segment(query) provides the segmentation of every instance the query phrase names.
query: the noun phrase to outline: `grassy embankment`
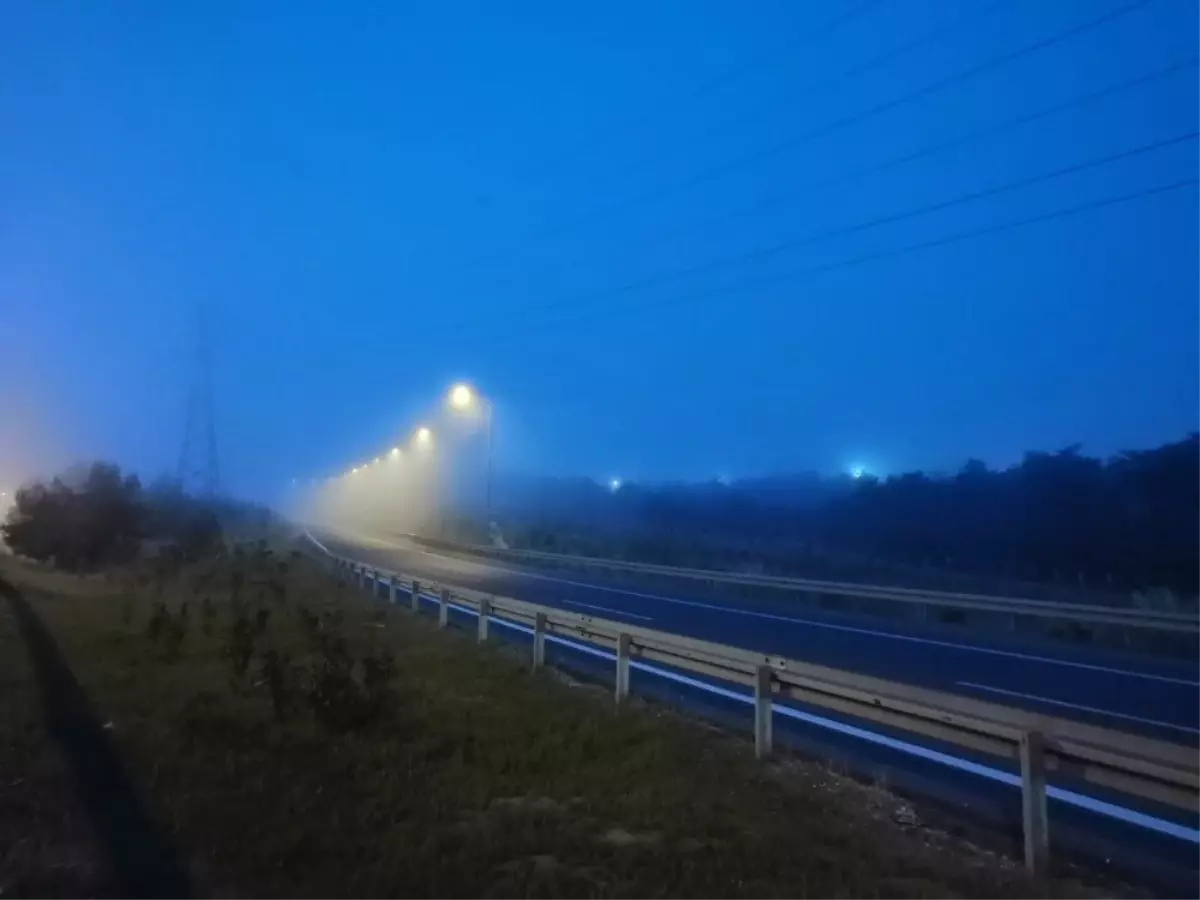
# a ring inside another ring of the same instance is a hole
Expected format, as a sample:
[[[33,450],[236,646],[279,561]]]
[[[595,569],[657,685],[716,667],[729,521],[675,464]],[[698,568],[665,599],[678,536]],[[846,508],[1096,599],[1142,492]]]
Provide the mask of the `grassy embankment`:
[[[1098,893],[1076,880],[1030,885],[1014,861],[918,823],[912,809],[883,790],[794,759],[759,766],[744,742],[636,701],[618,712],[607,692],[571,684],[549,672],[532,675],[521,660],[369,600],[328,578],[307,558],[254,551],[173,572],[147,570],[84,580],[0,559],[7,604],[0,604],[0,891],[9,895],[84,894],[538,896],[982,896]]]

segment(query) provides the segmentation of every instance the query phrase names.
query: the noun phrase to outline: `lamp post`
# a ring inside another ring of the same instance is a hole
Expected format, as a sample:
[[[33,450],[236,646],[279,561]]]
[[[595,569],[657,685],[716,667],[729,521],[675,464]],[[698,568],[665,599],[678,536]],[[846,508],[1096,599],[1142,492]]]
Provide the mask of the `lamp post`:
[[[492,484],[492,451],[494,408],[491,402],[464,382],[453,386],[448,395],[449,406],[459,412],[467,412],[473,409],[478,410],[483,420],[485,430],[486,454],[485,464],[486,468],[485,479],[485,535],[489,540],[491,536]]]

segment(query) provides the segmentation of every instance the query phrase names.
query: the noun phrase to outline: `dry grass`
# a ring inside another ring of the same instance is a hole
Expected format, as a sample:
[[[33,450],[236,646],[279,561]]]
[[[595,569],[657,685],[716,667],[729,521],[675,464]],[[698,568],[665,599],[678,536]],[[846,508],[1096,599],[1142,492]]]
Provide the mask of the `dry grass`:
[[[199,895],[380,896],[1037,896],[1090,892],[1076,881],[1031,886],[1013,861],[915,826],[894,798],[798,760],[766,768],[754,763],[745,743],[637,703],[617,712],[607,696],[573,689],[549,674],[531,675],[519,661],[340,587],[301,557],[220,562],[132,592],[113,581],[72,582],[70,592],[8,560],[0,565],[53,635],[130,774],[133,789],[186,862],[192,890]],[[0,894],[119,893],[97,830],[85,825],[53,738],[41,727],[36,681],[11,614],[0,622]],[[364,704],[361,722],[323,721],[309,695],[327,668],[330,636],[342,639],[352,659],[395,660],[378,709],[368,701],[360,662],[351,687]],[[268,612],[244,678],[230,662],[236,608],[251,622]],[[146,632],[158,599],[170,614],[154,640]],[[186,600],[188,621],[177,647],[166,637]],[[238,600],[231,597],[231,572],[243,572]],[[305,626],[301,606],[324,623]]]

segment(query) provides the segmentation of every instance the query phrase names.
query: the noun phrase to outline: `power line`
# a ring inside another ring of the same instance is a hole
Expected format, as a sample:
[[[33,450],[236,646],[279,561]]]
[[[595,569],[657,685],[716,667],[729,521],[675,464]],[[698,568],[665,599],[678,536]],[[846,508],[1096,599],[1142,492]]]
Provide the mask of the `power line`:
[[[855,65],[837,74],[810,83],[804,87],[783,97],[780,102],[792,103],[815,92],[821,88],[864,74],[922,46],[937,40],[971,22],[983,17],[1012,2],[1012,0],[996,0],[977,9],[970,10],[931,31],[911,39],[876,56]],[[775,109],[753,112],[731,120],[725,120],[715,127],[706,131],[688,136],[687,143],[701,141],[765,115],[778,114]],[[619,170],[616,174],[625,176],[666,155],[658,153],[641,159]]]
[[[674,195],[742,168],[795,148],[810,140],[816,139],[898,108],[922,98],[1099,27],[1115,19],[1148,5],[1153,0],[1135,0],[1130,3],[1054,33],[1046,37],[993,57],[952,75],[937,80],[913,91],[877,104],[867,109],[745,156],[695,174],[683,180],[640,195],[581,218],[545,227],[529,236],[529,240],[551,234],[558,235],[583,225],[592,224],[642,205]]]
[[[657,241],[683,231],[706,227],[741,217],[746,214],[781,205],[805,197],[807,189],[828,187],[845,183],[895,167],[1039,120],[1151,82],[1196,66],[1200,57],[1194,56],[1188,59],[1033,112],[1024,114],[942,141],[852,171],[802,184],[796,189],[774,193],[751,204],[695,222],[691,222],[637,239],[643,244],[648,240]]]
[[[585,155],[625,133],[637,130],[646,124],[661,121],[664,106],[690,102],[706,95],[729,83],[737,80],[772,61],[834,31],[838,28],[878,6],[881,0],[867,0],[843,14],[810,31],[806,31],[753,57],[729,70],[708,80],[681,94],[663,101],[635,116],[595,134],[524,178],[523,182],[535,180],[564,164]]]
[[[798,280],[804,277],[858,266],[877,261],[906,255],[1019,228],[1069,217],[1200,184],[1200,179],[1192,178],[1151,188],[1063,208],[1051,212],[958,232],[943,237],[858,256],[832,263],[809,267],[780,275],[763,277],[732,286],[687,293],[662,300],[597,309],[576,318],[539,323],[544,327],[555,327],[563,325],[575,325],[598,318],[609,317],[626,313],[660,309],[698,300],[706,300],[750,289],[769,287]],[[524,331],[537,326],[532,326],[524,325]]]
[[[783,252],[940,211],[977,200],[995,196],[1080,172],[1107,165],[1195,139],[1200,132],[1190,131],[1185,133],[1143,144],[1139,146],[1052,170],[1012,180],[899,212],[875,217],[848,225],[827,229],[746,252],[708,260],[699,264],[659,273],[602,291],[527,307],[522,312],[542,313],[603,299],[740,264],[763,259]]]
[[[740,218],[745,215],[792,202],[808,196],[811,190],[849,183],[950,149],[1058,114],[1158,80],[1196,66],[1200,57],[1193,57],[1032,112],[1023,114],[862,167],[800,184],[787,191],[775,192],[752,203],[697,221],[690,221],[647,235],[624,239],[623,244],[644,246],[649,243],[657,243],[682,232],[705,228]],[[458,299],[479,296],[520,281],[522,275],[496,281],[461,295]],[[542,268],[551,271],[576,264],[575,260],[566,260]]]

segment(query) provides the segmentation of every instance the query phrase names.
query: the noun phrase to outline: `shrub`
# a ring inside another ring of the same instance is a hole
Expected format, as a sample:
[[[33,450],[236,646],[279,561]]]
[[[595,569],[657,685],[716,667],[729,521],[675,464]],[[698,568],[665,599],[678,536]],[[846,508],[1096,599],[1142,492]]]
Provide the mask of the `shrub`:
[[[2,529],[5,541],[15,553],[40,561],[49,561],[68,570],[86,570],[133,559],[138,551],[143,512],[140,500],[141,486],[136,476],[123,477],[118,466],[95,462],[84,474],[76,472],[55,479],[49,484],[36,484],[19,490]]]

